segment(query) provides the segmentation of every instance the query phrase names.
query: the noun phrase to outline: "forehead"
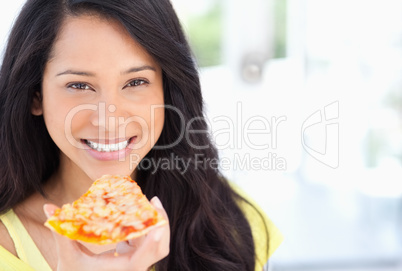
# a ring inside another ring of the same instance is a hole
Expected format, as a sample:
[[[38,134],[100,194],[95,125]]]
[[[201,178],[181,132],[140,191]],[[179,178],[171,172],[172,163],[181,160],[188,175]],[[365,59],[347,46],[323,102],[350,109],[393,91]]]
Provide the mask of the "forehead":
[[[81,33],[79,32],[84,31],[90,30],[89,31],[95,30],[106,27],[106,29],[112,30],[112,29],[120,34],[129,38],[129,35],[125,28],[117,21],[113,19],[104,17],[100,15],[96,14],[83,14],[76,16],[66,16],[63,21],[59,33],[59,38],[71,32]]]
[[[128,58],[132,56],[140,57],[147,61],[155,62],[148,53],[128,32],[120,23],[114,20],[103,18],[97,15],[82,15],[80,16],[68,16],[64,19],[57,37],[53,45],[49,59],[50,62],[56,59],[73,59],[81,58],[93,61],[94,57],[99,58],[117,57]]]

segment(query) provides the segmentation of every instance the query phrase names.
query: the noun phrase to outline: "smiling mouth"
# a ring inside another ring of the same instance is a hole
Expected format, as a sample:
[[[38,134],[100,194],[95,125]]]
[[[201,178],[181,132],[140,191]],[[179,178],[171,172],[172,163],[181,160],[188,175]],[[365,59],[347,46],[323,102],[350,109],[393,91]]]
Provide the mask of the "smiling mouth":
[[[90,147],[90,148],[99,152],[110,152],[119,151],[125,149],[130,143],[134,137],[124,141],[113,144],[104,144],[95,142],[85,139],[82,140],[86,145]]]

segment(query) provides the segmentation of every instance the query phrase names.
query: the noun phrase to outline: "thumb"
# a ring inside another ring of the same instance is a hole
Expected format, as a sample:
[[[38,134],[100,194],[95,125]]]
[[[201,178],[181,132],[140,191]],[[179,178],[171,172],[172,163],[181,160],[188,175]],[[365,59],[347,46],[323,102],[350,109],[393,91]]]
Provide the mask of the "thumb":
[[[45,214],[48,219],[46,223],[45,223],[48,228],[50,228],[51,231],[56,242],[58,252],[60,252],[60,248],[72,247],[71,246],[71,240],[65,237],[64,237],[57,232],[55,228],[53,228],[48,222],[50,217],[51,218],[55,213],[56,209],[58,209],[59,208],[55,205],[53,204],[44,204],[43,209]]]
[[[56,209],[58,209],[58,207],[56,205],[52,204],[44,204],[43,209],[45,214],[47,218],[49,218],[54,215]]]

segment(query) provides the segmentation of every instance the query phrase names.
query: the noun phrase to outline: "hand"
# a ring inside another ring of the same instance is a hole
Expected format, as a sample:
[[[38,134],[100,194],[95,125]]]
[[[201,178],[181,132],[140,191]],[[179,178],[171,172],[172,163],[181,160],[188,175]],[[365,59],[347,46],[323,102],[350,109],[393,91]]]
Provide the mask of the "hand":
[[[115,251],[106,252],[101,254],[95,254],[80,243],[70,239],[52,231],[56,243],[58,256],[58,262],[57,271],[68,271],[91,270],[104,271],[108,270],[119,271],[146,271],[157,262],[164,258],[169,254],[170,233],[169,223],[151,230],[146,236],[123,242],[118,243]],[[168,221],[167,215],[159,199],[155,196],[150,202],[158,211]],[[45,204],[44,209],[45,213],[49,218],[53,213],[57,206],[50,204]]]

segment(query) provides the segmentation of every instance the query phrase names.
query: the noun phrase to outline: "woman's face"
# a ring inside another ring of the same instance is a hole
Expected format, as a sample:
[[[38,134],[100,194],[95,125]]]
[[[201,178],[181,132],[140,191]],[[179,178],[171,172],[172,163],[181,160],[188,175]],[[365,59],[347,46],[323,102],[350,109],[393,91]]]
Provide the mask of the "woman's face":
[[[153,59],[137,42],[133,40],[121,25],[113,21],[101,19],[95,16],[79,16],[66,19],[54,44],[50,58],[45,67],[42,88],[42,102],[33,108],[33,114],[38,115],[43,114],[46,125],[50,135],[61,151],[61,170],[66,172],[84,173],[93,180],[105,174],[116,174],[127,175],[131,174],[140,161],[151,149],[161,134],[164,120],[162,72],[160,67]]]

